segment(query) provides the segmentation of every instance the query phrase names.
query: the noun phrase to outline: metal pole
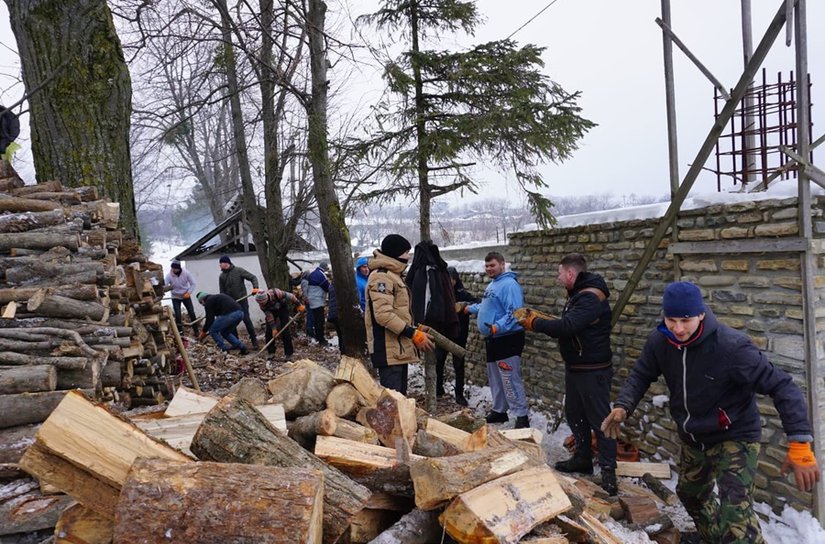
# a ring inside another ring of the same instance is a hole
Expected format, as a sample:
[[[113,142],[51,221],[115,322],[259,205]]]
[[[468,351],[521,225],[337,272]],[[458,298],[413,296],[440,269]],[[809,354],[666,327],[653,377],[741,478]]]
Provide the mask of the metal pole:
[[[668,141],[670,186],[672,196],[678,190],[680,178],[679,174],[678,157],[677,125],[675,99],[675,88],[673,64],[673,52],[672,39],[667,33],[663,33],[663,47],[664,65],[666,110]],[[662,20],[666,25],[671,26],[671,17],[670,0],[661,0]]]
[[[825,463],[823,434],[821,430],[821,377],[820,362],[817,358],[816,340],[816,320],[815,309],[817,294],[814,284],[815,257],[809,245],[808,249],[801,255],[802,282],[803,296],[805,358],[809,406],[813,423],[814,448],[821,466]],[[798,0],[794,14],[796,61],[797,85],[797,149],[800,156],[806,159],[810,154],[810,100],[808,78],[806,0]],[[800,235],[810,241],[812,237],[811,196],[809,177],[804,166],[800,165],[798,172],[798,216]],[[825,502],[823,496],[825,482],[820,478],[813,491],[813,512],[820,521],[825,519]]]
[[[757,161],[755,130],[752,80],[744,100],[744,121],[742,129],[746,133],[743,152],[743,165],[742,190],[745,191],[747,184],[756,179]],[[743,67],[747,66],[753,53],[751,0],[741,0],[741,18],[743,53]]]

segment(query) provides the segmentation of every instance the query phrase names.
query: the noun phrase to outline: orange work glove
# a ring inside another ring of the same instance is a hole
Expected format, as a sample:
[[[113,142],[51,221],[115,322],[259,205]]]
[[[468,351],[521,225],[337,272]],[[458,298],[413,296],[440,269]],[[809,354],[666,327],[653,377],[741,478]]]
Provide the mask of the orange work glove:
[[[811,448],[811,444],[806,442],[790,442],[788,448],[788,452],[781,468],[783,476],[793,470],[794,476],[797,487],[800,491],[809,491],[813,489],[815,482],[819,481],[820,477],[820,473],[816,459]]]
[[[539,315],[531,309],[525,307],[515,310],[513,313],[514,318],[518,321],[519,324],[527,330],[533,330],[533,324],[535,320]]]
[[[468,302],[464,301],[462,302],[456,302],[455,307],[456,314],[457,313],[467,313],[467,310]]]
[[[412,340],[417,349],[424,352],[428,352],[433,350],[435,346],[432,340],[429,335],[422,331],[423,330],[418,329],[413,333]]]
[[[495,336],[497,332],[497,327],[495,324],[491,324],[493,325],[490,325],[490,334],[491,336]]]
[[[189,299],[191,297],[191,293],[188,292],[183,295],[184,300],[185,299]]]
[[[203,341],[207,336],[208,335],[207,331],[204,330],[203,332],[202,330],[198,336],[198,340],[200,341]]]
[[[251,294],[253,295],[257,294],[260,290],[256,287],[251,289]]]
[[[620,434],[621,424],[627,417],[627,411],[623,408],[617,407],[613,409],[603,421],[600,428],[605,435],[609,438],[618,439]]]
[[[306,312],[305,311],[306,309],[304,305],[303,304],[300,304],[296,307],[296,311],[300,313]]]

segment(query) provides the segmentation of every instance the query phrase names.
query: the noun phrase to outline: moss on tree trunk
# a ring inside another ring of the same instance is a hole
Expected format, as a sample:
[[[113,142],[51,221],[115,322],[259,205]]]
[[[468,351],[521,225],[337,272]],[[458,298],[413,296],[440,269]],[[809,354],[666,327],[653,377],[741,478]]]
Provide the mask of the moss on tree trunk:
[[[34,164],[39,182],[56,179],[68,186],[98,186],[107,197],[120,204],[122,223],[128,234],[138,234],[135,210],[129,144],[129,133],[131,106],[131,80],[106,0],[5,0],[9,8],[11,24],[19,50],[24,81],[29,99]]]

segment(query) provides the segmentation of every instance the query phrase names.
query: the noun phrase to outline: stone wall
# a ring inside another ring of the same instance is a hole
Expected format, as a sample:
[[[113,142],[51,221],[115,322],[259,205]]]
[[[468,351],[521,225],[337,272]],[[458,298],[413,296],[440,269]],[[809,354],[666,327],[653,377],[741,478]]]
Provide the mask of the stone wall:
[[[721,321],[748,334],[776,366],[792,374],[796,383],[808,393],[803,339],[802,282],[799,252],[672,254],[669,236],[661,243],[618,322],[612,337],[615,370],[614,395],[638,356],[648,336],[660,319],[661,296],[665,285],[677,277],[674,264],[677,260],[681,279],[692,281],[701,286],[706,302]],[[557,265],[562,256],[573,251],[587,255],[590,270],[604,276],[611,291],[610,299],[614,305],[653,234],[657,219],[580,226],[541,232],[511,234],[509,254],[524,289],[526,304],[549,313],[560,313],[566,294],[556,281]],[[679,242],[761,240],[769,244],[798,237],[796,198],[710,206],[681,212],[678,220]],[[791,478],[782,478],[779,471],[786,451],[781,424],[770,397],[759,396],[758,401],[764,424],[755,500],[769,504],[778,512],[786,502],[800,509],[812,509],[811,493],[798,493]],[[668,389],[661,380],[654,384],[624,429],[648,460],[677,460],[680,444],[667,404]],[[562,401],[564,377],[556,342],[543,335],[529,333],[524,355],[524,375],[532,407],[554,414]],[[817,256],[814,274],[816,297],[818,382],[822,388],[825,374],[825,250],[824,198],[814,200],[814,239],[811,243]],[[487,384],[483,344],[474,332],[469,340],[468,379],[475,384]],[[471,292],[481,294],[488,280],[481,274],[463,274],[464,283]],[[819,438],[825,434],[825,406],[820,406],[813,420],[818,427]],[[655,405],[650,399],[660,394]]]

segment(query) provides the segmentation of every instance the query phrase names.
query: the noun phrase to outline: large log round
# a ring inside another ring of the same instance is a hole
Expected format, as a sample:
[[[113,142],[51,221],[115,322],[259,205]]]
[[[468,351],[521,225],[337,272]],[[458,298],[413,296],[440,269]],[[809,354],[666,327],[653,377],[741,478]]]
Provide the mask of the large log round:
[[[32,233],[24,232],[22,233],[0,233],[0,250],[6,251],[13,247],[20,247],[34,249],[50,249],[54,247],[65,247],[73,251],[78,250],[79,240],[79,236],[75,234],[50,234],[46,232],[42,232]]]
[[[99,321],[105,316],[105,308],[102,304],[91,301],[81,301],[58,295],[51,295],[45,290],[41,290],[28,300],[26,311],[49,317],[68,318],[89,318],[95,321]]]
[[[252,542],[263,544],[293,542],[316,544],[321,543],[322,529],[321,521],[323,482],[322,475],[316,470],[294,467],[290,469],[229,463],[200,463],[140,458],[135,461],[123,485],[115,514],[114,542],[156,544],[171,542],[198,542],[229,543]]]
[[[223,398],[210,410],[193,438],[190,449],[199,459],[212,461],[267,465],[285,467],[306,467],[320,470],[324,475],[324,543],[334,543],[346,531],[353,517],[364,508],[371,495],[370,491],[308,452],[287,436],[273,427],[255,407],[242,399],[229,396]]]
[[[34,199],[11,197],[7,195],[0,195],[0,212],[6,212],[47,211],[57,209],[61,209],[62,205],[58,202],[43,201]]]

